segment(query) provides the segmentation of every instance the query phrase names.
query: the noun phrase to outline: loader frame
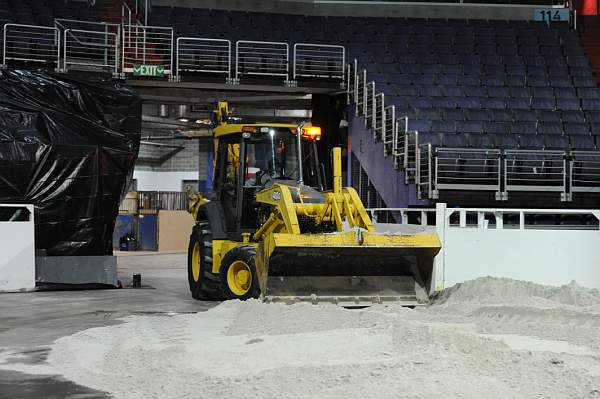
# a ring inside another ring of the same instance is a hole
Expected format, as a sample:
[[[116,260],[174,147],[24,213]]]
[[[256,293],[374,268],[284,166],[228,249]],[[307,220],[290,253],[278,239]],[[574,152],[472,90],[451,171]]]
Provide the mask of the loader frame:
[[[440,248],[439,240],[435,234],[405,235],[378,233],[354,188],[342,186],[341,148],[337,147],[332,150],[333,178],[332,190],[323,191],[321,171],[314,141],[316,136],[304,136],[305,124],[228,124],[230,112],[226,103],[220,103],[215,117],[219,124],[214,130],[215,170],[213,186],[214,200],[208,200],[199,195],[192,196],[188,207],[198,226],[210,226],[211,247],[203,246],[210,257],[203,258],[211,274],[207,276],[213,283],[219,278],[230,298],[232,290],[226,286],[238,277],[248,286],[247,274],[252,273],[252,295],[260,292],[265,300],[271,298],[271,287],[284,285],[285,301],[304,300],[315,296],[305,289],[313,282],[322,287],[329,285],[338,293],[329,298],[335,303],[353,301],[357,304],[363,299],[335,286],[341,283],[358,290],[362,288],[381,289],[396,300],[405,298],[392,292],[395,285],[411,285],[407,274],[397,274],[386,262],[410,264],[410,275],[415,276],[413,282],[421,287],[420,298],[426,297],[427,288],[416,265],[418,259],[425,257],[431,260]],[[291,136],[295,133],[295,141],[284,148],[296,147],[297,182],[273,180],[265,189],[255,177],[255,185],[245,185],[248,158],[245,150],[253,132],[270,133],[272,144],[276,129],[282,130]],[[317,162],[307,167],[317,172],[312,177],[318,187],[317,191],[304,183],[302,147],[305,139],[313,142],[313,158]],[[352,270],[352,276],[336,275],[339,259],[352,262],[353,258],[360,258],[347,270]],[[309,261],[321,253],[327,253],[320,268],[314,266],[320,261]],[[191,236],[190,247],[200,245],[194,234],[209,234],[197,231]],[[288,257],[300,253],[307,261],[298,260],[288,261]],[[234,263],[241,273],[234,278],[229,271]],[[406,298],[407,303],[413,303],[419,292]],[[287,291],[285,284],[295,287],[299,292]],[[371,274],[360,272],[366,265]],[[315,272],[317,277],[309,274],[307,270]],[[313,224],[307,230],[307,221]],[[344,255],[336,254],[336,248]],[[383,260],[373,259],[381,255]],[[194,276],[200,274],[196,268]]]

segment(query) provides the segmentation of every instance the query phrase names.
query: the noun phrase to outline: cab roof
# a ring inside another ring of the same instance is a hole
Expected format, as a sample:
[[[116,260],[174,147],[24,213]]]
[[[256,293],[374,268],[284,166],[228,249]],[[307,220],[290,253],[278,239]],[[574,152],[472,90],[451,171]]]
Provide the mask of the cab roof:
[[[256,127],[267,127],[280,128],[295,129],[299,126],[295,124],[271,123],[244,123],[240,124],[222,124],[218,126],[213,129],[214,137],[220,137],[228,135],[237,134],[242,132],[242,128],[247,126]]]

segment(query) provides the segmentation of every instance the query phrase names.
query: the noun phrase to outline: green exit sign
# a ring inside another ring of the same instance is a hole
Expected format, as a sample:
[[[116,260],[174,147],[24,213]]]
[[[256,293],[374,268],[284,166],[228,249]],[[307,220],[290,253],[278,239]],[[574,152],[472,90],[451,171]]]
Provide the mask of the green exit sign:
[[[165,66],[161,65],[136,64],[133,68],[133,76],[161,77],[163,77],[164,73],[164,67]]]

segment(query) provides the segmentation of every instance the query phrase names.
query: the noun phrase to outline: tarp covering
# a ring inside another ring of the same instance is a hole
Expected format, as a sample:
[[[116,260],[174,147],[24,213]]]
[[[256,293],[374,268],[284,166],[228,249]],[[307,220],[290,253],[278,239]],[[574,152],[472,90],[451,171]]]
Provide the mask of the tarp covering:
[[[81,77],[43,72],[1,70],[0,75],[0,203],[32,203],[35,207],[35,248],[46,250],[46,255],[110,255],[112,251],[112,235],[120,201],[130,181],[139,147],[141,123],[141,98],[121,81],[97,75]]]

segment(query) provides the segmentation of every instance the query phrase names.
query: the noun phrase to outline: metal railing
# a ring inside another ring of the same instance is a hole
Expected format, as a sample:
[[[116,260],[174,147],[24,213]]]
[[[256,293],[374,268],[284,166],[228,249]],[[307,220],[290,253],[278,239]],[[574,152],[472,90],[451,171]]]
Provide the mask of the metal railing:
[[[389,223],[406,225],[435,226],[436,220],[436,208],[368,208],[367,211],[374,223]]]
[[[402,116],[396,119],[394,132],[393,139],[393,145],[392,154],[394,157],[394,164],[396,169],[405,169],[406,167],[405,160],[407,159],[406,155],[407,149],[407,137],[408,121],[408,117]]]
[[[364,117],[365,125],[368,129],[373,128],[374,117],[375,113],[375,82],[370,82],[365,85],[364,94]]]
[[[250,75],[257,76],[283,76],[287,79],[289,75],[289,47],[287,43],[281,42],[251,41],[236,41],[236,61],[235,76],[237,82],[241,77]]]
[[[69,29],[76,29],[93,31],[98,32],[104,32],[118,34],[120,37],[121,25],[116,23],[99,22],[91,21],[79,20],[63,18],[54,18],[54,25],[62,31]]]
[[[302,43],[295,43],[293,49],[293,79],[295,80],[300,77],[319,78],[324,78],[342,80],[344,79],[345,53],[345,46]]]
[[[596,210],[568,209],[525,209],[503,208],[459,208],[457,209],[444,209],[446,222],[449,227],[459,228],[496,229],[535,230],[600,230],[600,212]]]
[[[123,198],[119,206],[119,214],[137,214],[138,212],[138,202],[137,198]]]
[[[143,17],[142,21],[144,24],[147,23],[148,19],[148,14],[151,10],[151,5],[148,0],[131,0],[132,5],[135,14],[138,18]]]
[[[122,44],[122,71],[126,73],[133,73],[134,75],[143,74],[138,68],[143,65],[150,65],[157,66],[157,71],[153,71],[153,76],[168,75],[172,73],[173,66],[174,38],[174,28],[166,27],[135,25],[126,25],[123,27]]]
[[[600,230],[600,211],[596,210],[572,209],[542,209],[488,208],[447,208],[445,204],[438,204],[437,208],[371,208],[365,209],[375,223],[386,223],[421,226],[436,226],[437,222],[441,222],[452,228],[490,229],[533,230]]]
[[[511,191],[530,191],[534,192],[538,191],[561,192],[563,200],[567,200],[567,166],[566,153],[562,151],[538,150],[505,150],[504,168],[505,172],[504,177],[504,187],[505,193]]]
[[[572,151],[569,171],[570,193],[577,192],[600,192],[600,153],[588,151]]]
[[[72,68],[91,70],[111,70],[114,75],[118,74],[120,66],[121,25],[113,23],[86,21],[62,18],[55,18],[54,23],[55,27],[61,31],[62,41],[62,64],[61,69],[65,71]]]
[[[61,34],[59,29],[55,27],[48,27],[32,25],[18,24],[9,23],[4,25],[3,38],[3,60],[2,65],[6,66],[8,60],[22,62],[27,62],[50,65],[59,70],[60,68]]]
[[[407,176],[407,181],[411,181],[414,176],[416,172],[417,148],[420,143],[419,142],[418,131],[410,131],[404,130],[404,135],[401,129],[398,129],[397,136],[398,146],[400,146],[404,143],[402,160],[403,162],[403,167],[406,172]],[[408,125],[407,124],[403,127],[406,129]]]
[[[432,150],[433,151],[431,143],[420,144],[417,148],[416,175],[417,194],[419,199],[428,199],[433,197],[433,183],[435,179],[432,162],[434,158]]]
[[[66,29],[63,33],[63,70],[67,70],[71,67],[89,67],[95,69],[103,69],[110,70],[114,75],[118,75],[119,65],[119,54],[118,47],[119,39],[118,35],[114,33],[93,31],[74,29]]]
[[[374,102],[373,123],[373,134],[375,142],[379,142],[382,141],[385,134],[386,123],[385,116],[385,97],[384,93],[379,93],[374,96]]]
[[[433,165],[433,180],[430,198],[438,198],[438,191],[455,189],[481,191],[493,191],[497,194],[497,198],[500,198],[502,181],[501,166],[501,151],[496,149],[449,148],[443,148],[437,147],[433,160],[429,154],[429,163]]]
[[[393,154],[395,133],[396,128],[395,105],[384,107],[384,128],[382,134],[382,139],[384,147],[384,157]],[[384,103],[385,106],[385,100]]]
[[[178,81],[182,72],[203,75],[224,75],[229,83],[239,83],[239,78],[245,76],[283,76],[287,85],[297,85],[296,78],[311,78],[328,79],[349,87],[348,95],[356,96],[355,68],[345,67],[345,46],[304,43],[295,43],[292,56],[289,45],[283,42],[251,41],[237,41],[234,59],[231,41],[217,38],[180,37],[175,41],[174,29],[170,27],[148,26],[134,20],[131,8],[124,1],[122,9],[122,25],[118,24],[57,18],[54,27],[8,23],[4,25],[2,65],[21,63],[51,64],[56,70],[66,70],[74,68],[89,70],[111,71],[115,74],[132,74],[136,76],[160,77],[172,74]],[[290,56],[293,57],[293,65],[290,69]],[[146,11],[143,5],[140,11]]]
[[[231,78],[231,41],[224,39],[211,39],[188,37],[178,37],[176,43],[176,63],[175,67],[177,79],[181,72],[188,72],[215,75],[224,75],[228,78]]]
[[[366,87],[366,69],[361,71],[356,71],[355,78],[355,92],[356,116],[360,116],[364,115],[365,111],[364,106]]]
[[[138,191],[135,196],[135,198],[128,197],[123,199],[119,208],[119,213],[123,214],[152,213],[159,210],[187,210],[187,205],[188,197],[186,192],[166,192],[144,191]]]
[[[355,75],[357,60],[355,59],[353,63],[349,63],[346,70],[347,74],[346,78],[347,86],[347,104],[351,104],[353,102],[355,93]]]

